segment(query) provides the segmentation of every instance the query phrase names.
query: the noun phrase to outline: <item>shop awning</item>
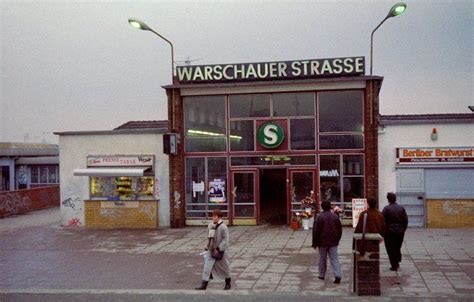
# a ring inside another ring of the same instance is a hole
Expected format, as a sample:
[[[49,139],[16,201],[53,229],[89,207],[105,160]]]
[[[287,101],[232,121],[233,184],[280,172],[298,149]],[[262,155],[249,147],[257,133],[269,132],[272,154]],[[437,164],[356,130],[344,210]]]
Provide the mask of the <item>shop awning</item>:
[[[94,168],[78,169],[74,169],[73,174],[76,176],[101,176],[105,177],[110,176],[144,176],[144,172],[151,167],[137,167],[135,168]]]

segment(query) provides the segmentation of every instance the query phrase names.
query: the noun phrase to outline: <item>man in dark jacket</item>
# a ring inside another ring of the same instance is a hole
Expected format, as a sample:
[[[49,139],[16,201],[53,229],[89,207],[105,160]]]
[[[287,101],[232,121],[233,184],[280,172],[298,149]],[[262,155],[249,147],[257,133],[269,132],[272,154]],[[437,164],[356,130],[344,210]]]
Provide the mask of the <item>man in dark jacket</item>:
[[[383,238],[385,234],[385,227],[384,218],[381,212],[377,208],[377,200],[373,197],[369,197],[367,202],[368,204],[368,208],[365,212],[364,210],[359,217],[359,220],[354,233],[362,233],[363,229],[363,224],[364,216],[367,215],[366,228],[366,233],[379,233]]]
[[[386,249],[388,254],[391,266],[390,270],[394,271],[398,270],[400,261],[402,260],[401,247],[403,243],[404,235],[407,228],[408,223],[408,219],[406,211],[404,207],[396,203],[396,195],[390,192],[386,195],[390,205],[385,206],[382,212],[382,214],[384,217],[386,227],[385,244]]]
[[[319,214],[314,221],[313,230],[312,246],[314,249],[319,248],[319,253],[320,257],[319,262],[319,279],[324,280],[327,267],[327,255],[329,254],[330,261],[335,277],[334,283],[339,284],[341,281],[341,277],[340,264],[339,264],[337,248],[342,235],[342,226],[338,216],[330,211],[331,209],[331,205],[329,201],[323,201],[321,205],[323,212]]]

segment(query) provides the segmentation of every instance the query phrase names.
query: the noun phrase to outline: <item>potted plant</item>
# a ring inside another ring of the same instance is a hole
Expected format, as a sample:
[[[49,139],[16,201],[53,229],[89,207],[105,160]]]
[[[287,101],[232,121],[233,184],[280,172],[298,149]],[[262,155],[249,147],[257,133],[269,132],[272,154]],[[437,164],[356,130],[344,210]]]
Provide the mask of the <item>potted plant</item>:
[[[313,214],[305,211],[301,212],[297,212],[297,214],[296,215],[301,218],[302,224],[303,229],[305,230],[309,230],[310,226],[310,220],[313,216]]]

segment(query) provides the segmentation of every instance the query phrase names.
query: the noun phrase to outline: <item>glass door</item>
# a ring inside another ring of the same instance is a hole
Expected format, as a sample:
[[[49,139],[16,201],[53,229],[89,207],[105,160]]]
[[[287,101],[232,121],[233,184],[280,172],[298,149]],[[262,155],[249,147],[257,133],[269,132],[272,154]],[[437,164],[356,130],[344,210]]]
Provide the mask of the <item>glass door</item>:
[[[257,190],[258,186],[257,171],[232,171],[232,181],[231,196],[233,207],[233,225],[256,225],[258,213],[257,212],[258,194]]]
[[[317,198],[316,181],[316,170],[290,170],[290,211],[289,220],[291,217],[295,217],[297,212],[302,212],[306,210],[305,208],[311,206],[313,209],[313,211],[318,210]],[[310,197],[313,200],[313,204],[307,199],[306,207],[302,202],[306,197]]]

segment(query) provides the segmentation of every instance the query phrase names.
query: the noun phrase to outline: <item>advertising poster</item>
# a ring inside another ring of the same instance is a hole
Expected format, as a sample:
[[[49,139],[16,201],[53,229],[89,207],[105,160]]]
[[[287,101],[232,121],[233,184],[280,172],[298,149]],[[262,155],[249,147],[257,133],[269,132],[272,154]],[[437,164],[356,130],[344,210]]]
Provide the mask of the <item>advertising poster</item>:
[[[368,208],[367,201],[367,199],[352,199],[352,217],[353,227],[354,229],[357,225],[359,218],[360,214]]]
[[[209,202],[212,203],[225,203],[226,199],[225,198],[225,179],[214,179],[210,181],[209,182]]]

